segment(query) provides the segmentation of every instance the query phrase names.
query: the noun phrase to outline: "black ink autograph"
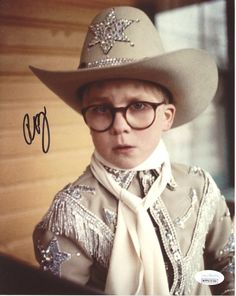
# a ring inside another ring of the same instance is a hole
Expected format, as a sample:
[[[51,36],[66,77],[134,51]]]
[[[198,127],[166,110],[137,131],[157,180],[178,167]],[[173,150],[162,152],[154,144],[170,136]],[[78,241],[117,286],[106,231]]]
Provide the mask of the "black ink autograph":
[[[25,114],[23,121],[23,130],[24,138],[27,144],[31,145],[35,137],[35,133],[36,131],[39,135],[42,131],[42,149],[44,153],[47,153],[49,149],[50,145],[50,133],[48,120],[46,115],[47,111],[46,112],[46,108],[44,105],[44,111],[41,112],[36,114],[33,118],[33,126],[31,131],[30,123],[30,119],[28,113]],[[40,125],[42,124],[42,130],[40,126]],[[41,120],[40,120],[42,117],[42,123]]]

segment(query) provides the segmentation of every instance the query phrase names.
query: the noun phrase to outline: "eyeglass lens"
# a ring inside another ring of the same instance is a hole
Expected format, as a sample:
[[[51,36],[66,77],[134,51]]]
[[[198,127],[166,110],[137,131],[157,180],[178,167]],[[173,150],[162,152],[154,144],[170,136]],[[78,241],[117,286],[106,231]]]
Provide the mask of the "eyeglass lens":
[[[102,104],[104,105],[95,105],[87,108],[84,114],[85,121],[90,128],[96,131],[104,131],[108,129],[112,126],[115,117],[115,113],[121,109],[126,120],[129,126],[135,129],[144,129],[151,125],[155,118],[155,109],[151,103],[147,102],[135,102],[123,108],[115,108],[110,105]]]

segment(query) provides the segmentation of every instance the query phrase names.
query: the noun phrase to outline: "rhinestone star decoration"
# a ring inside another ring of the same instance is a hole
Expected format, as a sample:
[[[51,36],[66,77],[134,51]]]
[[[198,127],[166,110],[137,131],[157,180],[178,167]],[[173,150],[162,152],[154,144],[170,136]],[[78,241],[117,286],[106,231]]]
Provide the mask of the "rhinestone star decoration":
[[[89,44],[88,43],[89,48],[95,46],[96,44],[100,44],[100,46],[104,54],[108,54],[108,53],[114,45],[116,41],[122,42],[126,42],[130,43],[131,46],[135,46],[134,45],[130,40],[126,34],[124,33],[125,29],[135,22],[139,22],[139,20],[117,19],[114,9],[110,9],[112,10],[106,15],[104,21],[89,26],[89,28],[93,33],[95,35],[94,37]]]
[[[104,212],[105,218],[108,224],[111,224],[116,225],[117,223],[117,214],[113,211],[109,210],[111,209],[104,208]]]
[[[41,267],[42,265],[44,271],[50,270],[54,275],[60,275],[60,268],[62,263],[67,260],[71,258],[71,254],[64,252],[60,252],[58,241],[56,237],[54,237],[50,242],[47,248],[47,249],[42,248],[44,247],[38,246],[39,252],[40,250],[41,262]]]

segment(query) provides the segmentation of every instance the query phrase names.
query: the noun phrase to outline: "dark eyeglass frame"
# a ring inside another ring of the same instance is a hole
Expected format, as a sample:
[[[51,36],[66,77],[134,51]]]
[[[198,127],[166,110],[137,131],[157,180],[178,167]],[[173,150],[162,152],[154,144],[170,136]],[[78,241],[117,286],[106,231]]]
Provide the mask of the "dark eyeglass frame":
[[[124,107],[115,107],[110,104],[96,104],[88,106],[84,108],[82,108],[81,112],[83,116],[85,122],[91,130],[98,132],[104,132],[110,129],[112,126],[114,122],[116,113],[119,112],[121,112],[127,123],[132,129],[139,130],[143,130],[149,128],[154,122],[156,118],[156,109],[160,106],[167,103],[164,101],[158,103],[146,101],[133,101],[126,106]],[[136,103],[141,103],[150,105],[153,108],[154,112],[154,117],[151,123],[147,126],[143,128],[140,128],[134,127],[128,122],[127,117],[127,111],[130,107],[132,105]],[[110,125],[106,128],[102,130],[98,130],[94,128],[89,126],[86,119],[86,112],[91,108],[93,108],[97,106],[104,106],[108,107],[110,111],[112,116],[112,120]]]

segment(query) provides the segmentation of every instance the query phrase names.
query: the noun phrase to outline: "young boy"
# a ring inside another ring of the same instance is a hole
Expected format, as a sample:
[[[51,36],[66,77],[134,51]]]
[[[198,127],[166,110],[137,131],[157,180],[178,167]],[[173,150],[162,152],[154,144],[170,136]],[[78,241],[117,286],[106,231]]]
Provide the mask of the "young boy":
[[[192,295],[233,294],[233,252],[234,242],[232,235],[231,219],[225,201],[210,175],[200,168],[170,163],[168,153],[161,139],[163,132],[192,120],[205,109],[214,95],[217,87],[217,71],[215,63],[207,53],[199,50],[187,49],[169,53],[164,52],[157,30],[143,12],[135,8],[127,7],[116,7],[101,12],[90,25],[84,45],[78,70],[69,72],[57,72],[41,70],[31,67],[34,73],[52,90],[69,105],[82,115],[90,130],[95,149],[91,162],[83,175],[60,191],[56,196],[49,210],[34,231],[35,254],[43,269],[84,285],[89,285],[110,294]],[[209,275],[205,270],[212,270]]]

